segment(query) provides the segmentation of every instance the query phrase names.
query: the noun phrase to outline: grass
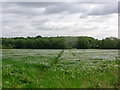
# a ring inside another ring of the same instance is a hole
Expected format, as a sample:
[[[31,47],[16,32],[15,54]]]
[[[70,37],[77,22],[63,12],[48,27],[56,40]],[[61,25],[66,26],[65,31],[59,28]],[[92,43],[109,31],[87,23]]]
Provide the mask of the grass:
[[[3,88],[118,88],[119,85],[118,80],[118,69],[119,59],[117,55],[117,50],[83,50],[85,49],[79,50],[36,50],[24,49],[26,50],[21,49],[17,50],[18,49],[3,49],[3,53],[2,64],[3,64],[2,69],[2,76]]]

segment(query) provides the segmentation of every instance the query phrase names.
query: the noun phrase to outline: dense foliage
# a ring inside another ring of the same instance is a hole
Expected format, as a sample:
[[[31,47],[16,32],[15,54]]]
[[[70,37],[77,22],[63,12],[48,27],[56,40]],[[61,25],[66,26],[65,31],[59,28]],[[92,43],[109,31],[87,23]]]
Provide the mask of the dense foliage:
[[[72,48],[83,49],[92,49],[96,48],[103,49],[118,49],[120,48],[119,41],[120,43],[120,39],[113,37],[106,38],[101,40],[95,39],[92,37],[80,36],[82,37],[45,37],[37,36],[35,37],[29,37],[25,38],[23,37],[7,38],[2,38],[2,45],[1,45],[3,49],[15,49],[13,48],[18,49],[68,49]]]

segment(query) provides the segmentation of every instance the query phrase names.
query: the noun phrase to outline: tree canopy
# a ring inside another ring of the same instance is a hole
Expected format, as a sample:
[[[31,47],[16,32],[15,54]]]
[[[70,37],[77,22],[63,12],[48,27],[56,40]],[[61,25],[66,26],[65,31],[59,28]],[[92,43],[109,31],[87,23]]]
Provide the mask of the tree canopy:
[[[101,49],[119,49],[120,47],[120,39],[119,39],[115,37],[108,37],[104,39],[101,40],[95,39],[92,37],[81,36],[79,37],[47,37],[38,36],[34,37],[28,37],[26,38],[22,37],[6,38],[2,38],[2,43],[0,43],[0,46],[4,49],[15,49],[13,48],[18,49],[70,49],[74,48],[79,49],[96,49],[94,48]]]

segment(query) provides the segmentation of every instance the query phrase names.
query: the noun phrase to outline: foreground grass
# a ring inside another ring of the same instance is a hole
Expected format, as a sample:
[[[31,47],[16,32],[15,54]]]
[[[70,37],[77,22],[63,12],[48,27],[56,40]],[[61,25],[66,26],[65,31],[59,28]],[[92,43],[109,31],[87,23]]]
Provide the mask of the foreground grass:
[[[109,51],[105,50],[63,50],[17,50],[3,50],[3,57],[2,62],[3,60],[3,68],[2,66],[3,73],[3,88],[116,88],[119,86],[118,79],[118,65],[119,63],[116,57],[117,56],[116,52],[118,51],[114,50]]]

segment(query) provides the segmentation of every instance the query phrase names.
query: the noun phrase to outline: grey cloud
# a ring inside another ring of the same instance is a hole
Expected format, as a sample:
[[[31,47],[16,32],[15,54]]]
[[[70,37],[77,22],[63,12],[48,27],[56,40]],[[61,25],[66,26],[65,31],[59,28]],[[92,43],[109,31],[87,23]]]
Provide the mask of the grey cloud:
[[[45,13],[50,14],[58,13],[67,12],[68,14],[79,13],[83,13],[84,16],[93,15],[104,15],[108,14],[117,13],[118,9],[117,3],[111,3],[113,2],[109,3],[64,3],[59,5],[59,4],[53,6],[48,8],[46,8]],[[92,9],[90,9],[90,5],[95,5],[97,6]]]
[[[12,14],[25,15],[29,15],[27,16],[32,15],[39,15],[43,12],[41,12],[35,9],[24,8],[22,7],[23,8],[17,7],[13,8],[7,8],[9,9],[3,8],[3,14]]]
[[[64,2],[58,3],[60,2],[53,3],[55,2],[38,2],[40,3],[32,2],[20,2],[16,3],[4,3],[3,6],[3,35],[6,36],[18,36],[35,35],[41,32],[41,35],[49,35],[47,36],[53,35],[57,33],[59,35],[60,33],[66,35],[72,34],[77,35],[81,34],[82,31],[84,34],[88,33],[89,35],[89,31],[93,32],[96,30],[99,32],[100,28],[98,25],[99,24],[102,22],[102,25],[100,26],[105,26],[104,23],[109,19],[113,20],[116,16],[108,15],[110,14],[117,13],[117,3],[81,3],[75,2],[77,3],[70,2],[62,3]],[[77,24],[77,26],[69,24],[70,22],[76,22],[79,21]],[[90,25],[83,26],[88,23],[89,24],[90,22],[93,23],[89,28],[88,26]],[[88,16],[93,16],[91,19],[87,18],[82,18]],[[96,7],[94,7],[91,9],[90,10],[91,5],[96,5]],[[99,16],[98,15],[102,17],[94,18],[94,15],[95,16]],[[63,24],[59,24],[59,22],[64,22],[64,23]],[[106,24],[106,26],[110,24],[112,24],[108,22],[108,24]],[[65,24],[64,25],[65,21],[69,25]],[[57,22],[55,23],[50,23],[48,22]],[[41,9],[44,8],[44,9],[42,12]],[[81,17],[79,20],[79,16]],[[70,30],[69,32],[66,30]],[[93,34],[94,35],[96,33],[93,33]],[[114,25],[113,29],[115,27]],[[47,33],[50,32],[52,33]],[[111,19],[112,17],[113,19]],[[105,29],[106,31],[106,28]]]
[[[116,3],[102,3],[99,7],[93,8],[93,9],[88,11],[88,12],[83,13],[80,17],[81,18],[82,18],[92,15],[93,16],[102,15],[106,15],[116,13],[118,13],[118,4]],[[99,5],[99,4],[98,3],[98,5]]]
[[[56,30],[56,33],[59,29],[60,30],[64,31],[66,29],[67,31],[67,27],[60,27],[60,28],[55,26],[49,27],[45,25],[45,22],[40,22],[36,24],[32,24],[30,25],[35,26],[33,27],[39,31],[47,31]]]
[[[96,31],[99,27],[98,26],[90,27],[86,27],[82,26],[84,27],[79,27],[79,29],[73,31],[76,32],[87,32]]]
[[[118,9],[117,4],[113,3],[115,4],[110,3],[108,4],[102,6],[104,7],[99,8],[95,8],[88,14],[90,15],[94,14],[95,15],[104,15],[108,14],[117,13],[118,11]]]
[[[18,3],[19,2],[15,3],[3,4],[3,14],[4,12],[6,13],[21,14],[34,15],[49,14],[54,14],[58,13],[61,14],[63,12],[67,12],[68,14],[73,13],[71,14],[76,13],[83,13],[83,16],[90,15],[102,15],[114,13],[117,13],[117,8],[118,8],[116,3],[83,3],[77,2],[79,3],[73,2],[20,2]],[[99,7],[96,7],[90,10],[90,5],[99,5]],[[45,8],[44,12],[40,12],[35,9],[39,9],[41,8]],[[8,7],[13,7],[15,6],[19,7],[18,8],[14,7],[16,8],[10,8]],[[11,4],[13,5],[8,5]]]
[[[58,4],[48,8],[47,7],[45,13],[48,14],[53,14],[65,12],[69,14],[70,14],[73,13],[71,14],[76,13],[81,13],[82,11],[82,13],[86,12],[88,8],[87,9],[84,5],[86,4],[84,3],[78,3],[72,2],[69,2],[65,3],[58,3]]]
[[[58,2],[19,2],[21,3],[18,2],[15,4],[23,7],[34,7],[34,8],[47,7],[56,5],[60,5],[59,4]]]

